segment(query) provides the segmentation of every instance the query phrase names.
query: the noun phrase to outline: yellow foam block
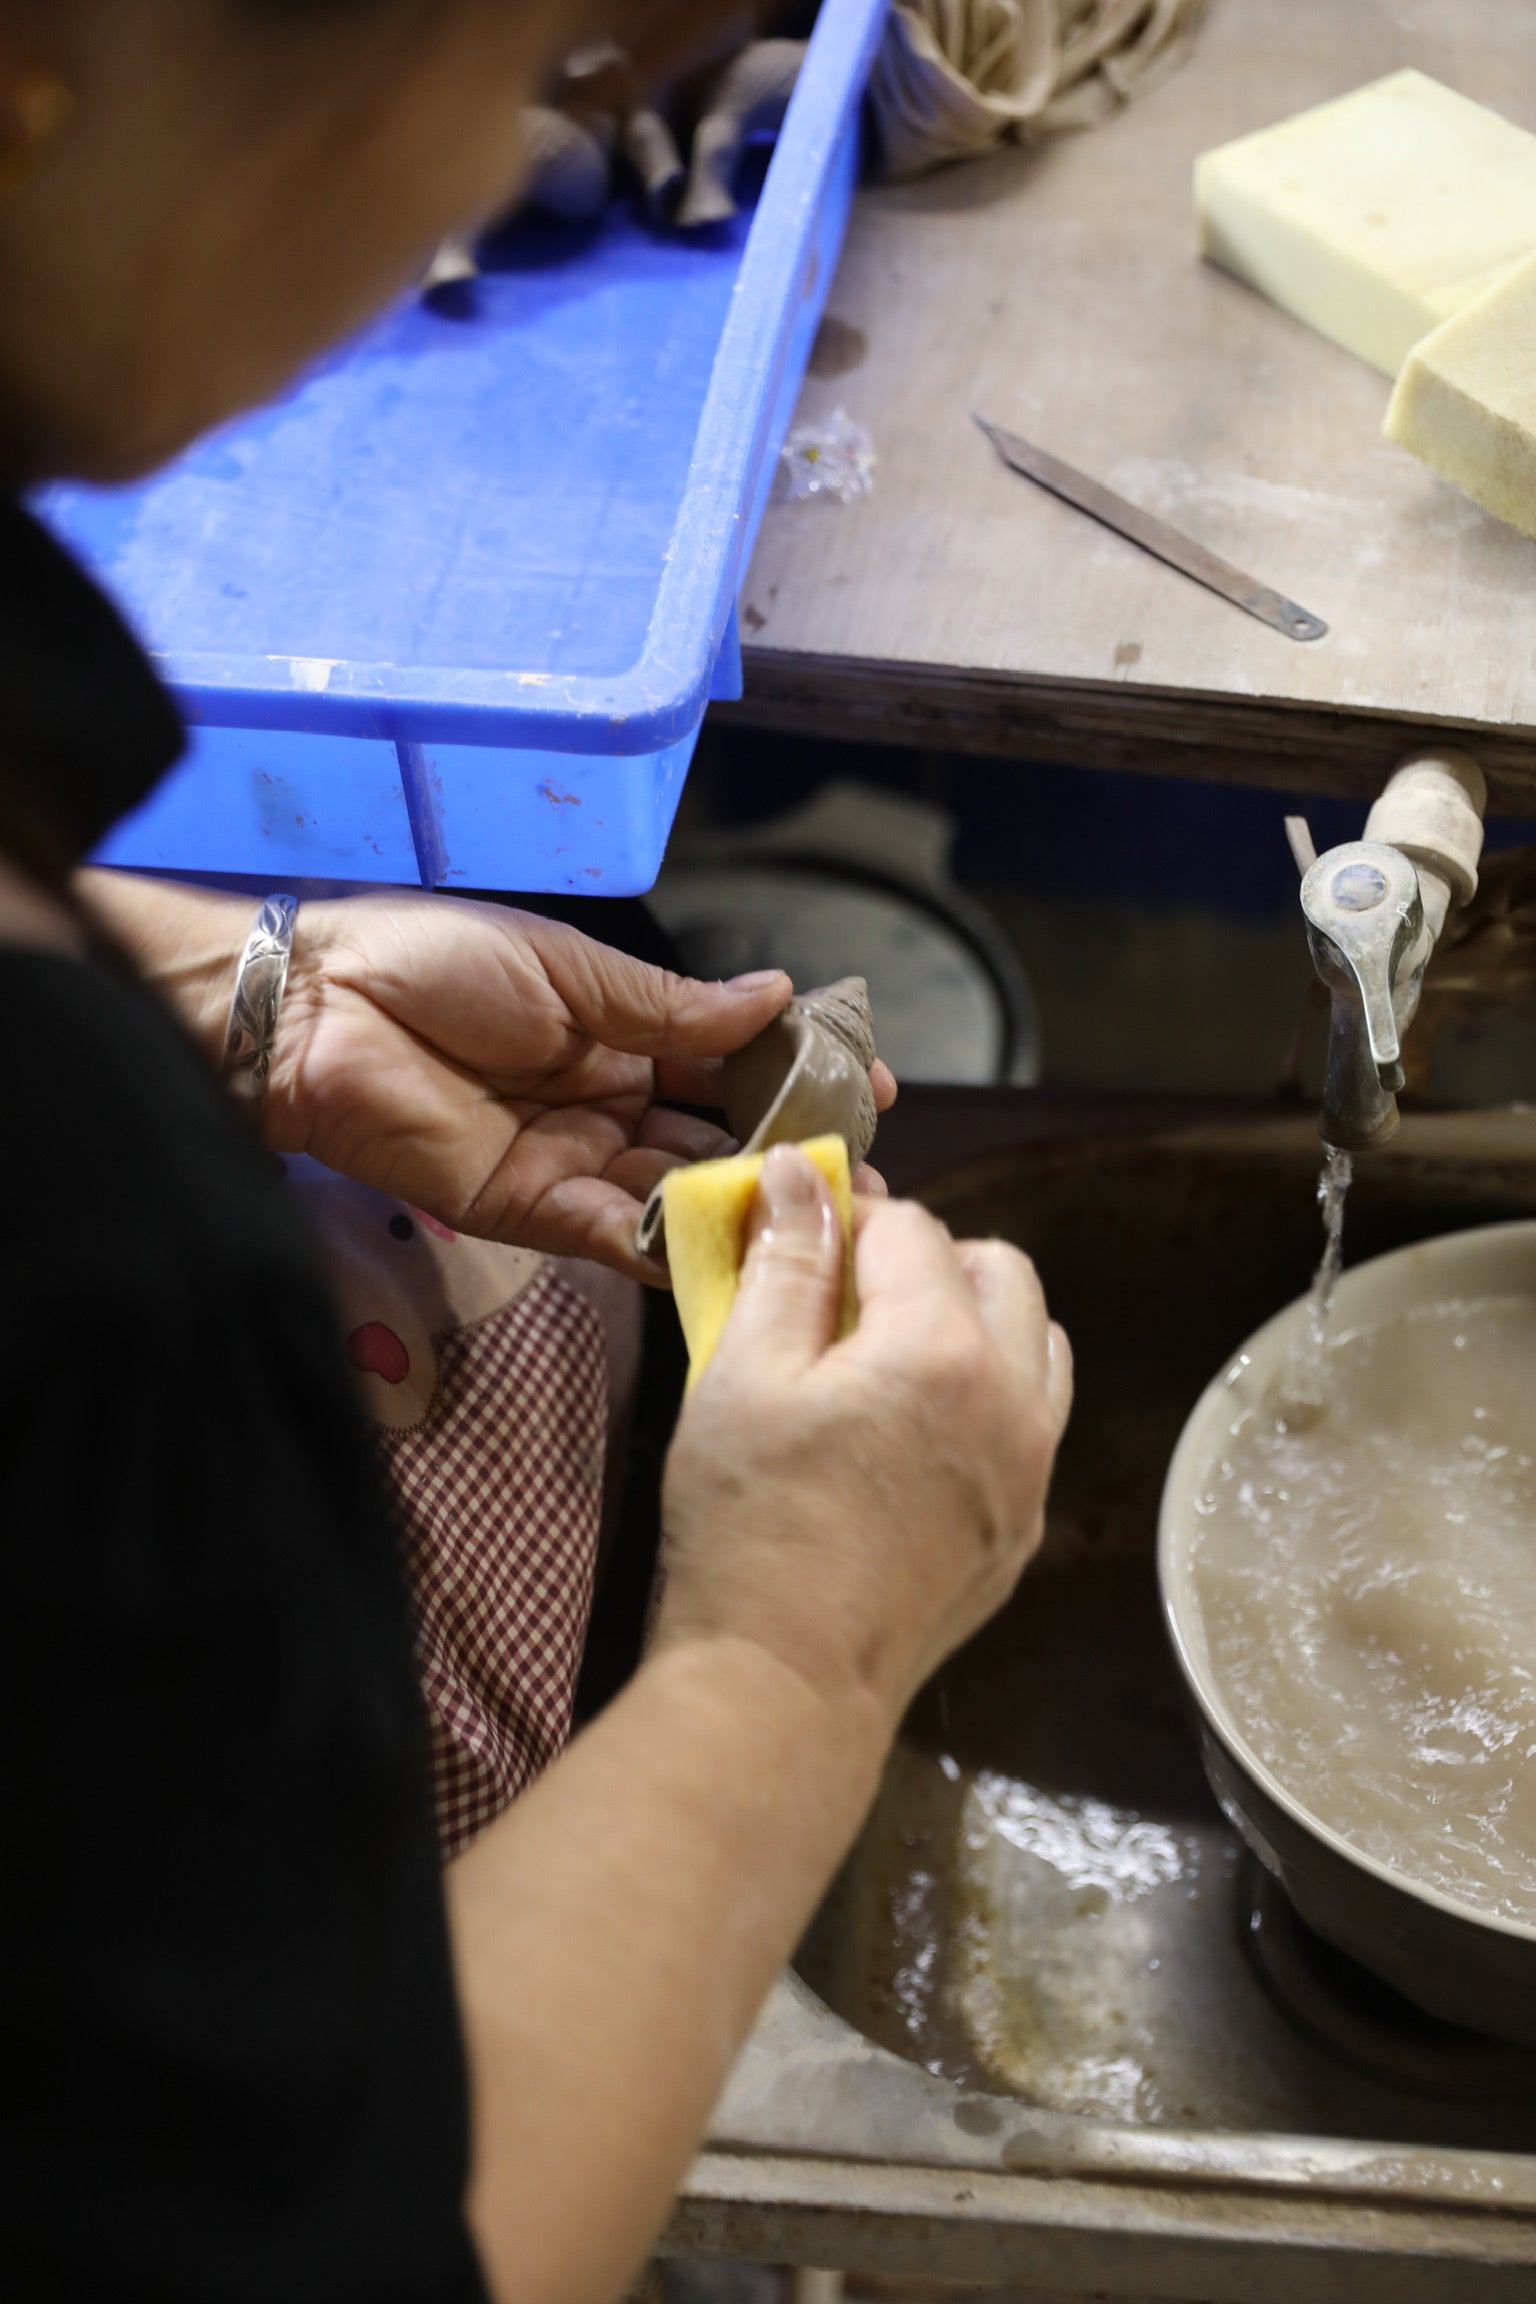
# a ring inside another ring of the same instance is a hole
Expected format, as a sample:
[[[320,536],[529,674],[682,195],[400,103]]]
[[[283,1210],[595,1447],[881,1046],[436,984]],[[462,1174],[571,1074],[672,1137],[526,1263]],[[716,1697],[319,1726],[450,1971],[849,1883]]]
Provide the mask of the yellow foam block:
[[[1324,335],[1395,377],[1413,344],[1481,293],[1536,247],[1536,137],[1420,72],[1405,70],[1203,155],[1195,166],[1201,253]]]
[[[1423,340],[1408,357],[1391,399],[1383,428],[1387,434],[1500,518],[1536,538],[1536,259],[1529,259],[1456,316]]]
[[[694,1164],[669,1173],[663,1187],[666,1249],[676,1303],[690,1357],[689,1384],[695,1382],[712,1355],[736,1295],[746,1248],[746,1233],[765,1153]],[[844,1292],[838,1334],[849,1334],[857,1321],[852,1248],[852,1195],[848,1148],[843,1138],[835,1134],[809,1140],[799,1147],[815,1164],[827,1181],[844,1231]]]

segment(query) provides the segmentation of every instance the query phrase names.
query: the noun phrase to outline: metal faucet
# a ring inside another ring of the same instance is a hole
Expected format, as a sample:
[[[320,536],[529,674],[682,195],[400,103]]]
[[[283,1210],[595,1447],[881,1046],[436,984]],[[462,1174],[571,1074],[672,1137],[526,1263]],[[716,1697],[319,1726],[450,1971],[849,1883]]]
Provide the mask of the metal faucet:
[[[1353,1153],[1388,1142],[1400,1124],[1396,1098],[1404,1083],[1400,1044],[1419,1006],[1425,969],[1451,910],[1475,894],[1487,792],[1479,766],[1463,753],[1416,754],[1394,774],[1370,814],[1362,841],[1342,844],[1316,859],[1304,821],[1289,818],[1287,829],[1303,873],[1301,901],[1314,968],[1330,995],[1330,1036],[1320,1132],[1327,1143]]]

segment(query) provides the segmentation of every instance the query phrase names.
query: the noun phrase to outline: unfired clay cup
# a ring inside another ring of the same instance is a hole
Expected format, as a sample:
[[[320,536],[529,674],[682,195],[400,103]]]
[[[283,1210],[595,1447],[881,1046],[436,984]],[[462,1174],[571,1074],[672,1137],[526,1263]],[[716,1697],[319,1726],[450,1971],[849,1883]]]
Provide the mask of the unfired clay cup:
[[[777,1144],[832,1134],[844,1136],[854,1167],[867,1156],[876,1132],[877,1114],[868,1074],[877,1054],[867,985],[863,977],[849,977],[793,998],[781,1013],[745,1047],[724,1061],[723,1100],[729,1127],[744,1152],[757,1153]],[[648,1199],[637,1229],[637,1246],[643,1255],[659,1254],[664,1243],[660,1187]]]

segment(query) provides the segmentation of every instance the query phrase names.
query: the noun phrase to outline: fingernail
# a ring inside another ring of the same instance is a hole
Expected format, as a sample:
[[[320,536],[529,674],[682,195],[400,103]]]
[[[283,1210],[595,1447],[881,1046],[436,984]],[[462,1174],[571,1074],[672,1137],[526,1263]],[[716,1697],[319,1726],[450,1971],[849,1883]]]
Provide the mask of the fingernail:
[[[761,1175],[751,1231],[753,1241],[770,1241],[779,1230],[804,1233],[812,1227],[819,1231],[823,1247],[830,1251],[834,1239],[840,1239],[840,1226],[829,1195],[823,1191],[819,1173],[809,1159],[793,1145],[782,1145],[769,1149]]]
[[[789,981],[786,971],[779,969],[769,969],[750,972],[727,980],[723,988],[735,995],[746,997],[751,996],[769,987],[784,984]]]
[[[772,1217],[791,1216],[818,1203],[817,1174],[810,1160],[793,1145],[783,1144],[769,1149],[760,1178],[760,1190]]]

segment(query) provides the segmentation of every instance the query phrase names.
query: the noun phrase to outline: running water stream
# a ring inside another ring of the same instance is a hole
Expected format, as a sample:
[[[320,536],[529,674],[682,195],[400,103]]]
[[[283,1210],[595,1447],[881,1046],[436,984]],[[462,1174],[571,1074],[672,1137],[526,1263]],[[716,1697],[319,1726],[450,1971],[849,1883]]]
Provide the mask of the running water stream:
[[[1347,1195],[1353,1179],[1353,1166],[1351,1153],[1329,1145],[1317,1187],[1317,1198],[1321,1209],[1325,1240],[1324,1255],[1316,1271],[1308,1302],[1309,1326],[1313,1345],[1320,1354],[1325,1348],[1334,1297],[1342,1269],[1344,1220]]]
[[[1277,1420],[1283,1428],[1297,1429],[1320,1418],[1326,1401],[1325,1363],[1332,1306],[1342,1268],[1345,1206],[1354,1171],[1350,1152],[1329,1145],[1316,1190],[1324,1228],[1324,1253],[1315,1273],[1307,1304],[1307,1323],[1290,1351],[1276,1407]]]

